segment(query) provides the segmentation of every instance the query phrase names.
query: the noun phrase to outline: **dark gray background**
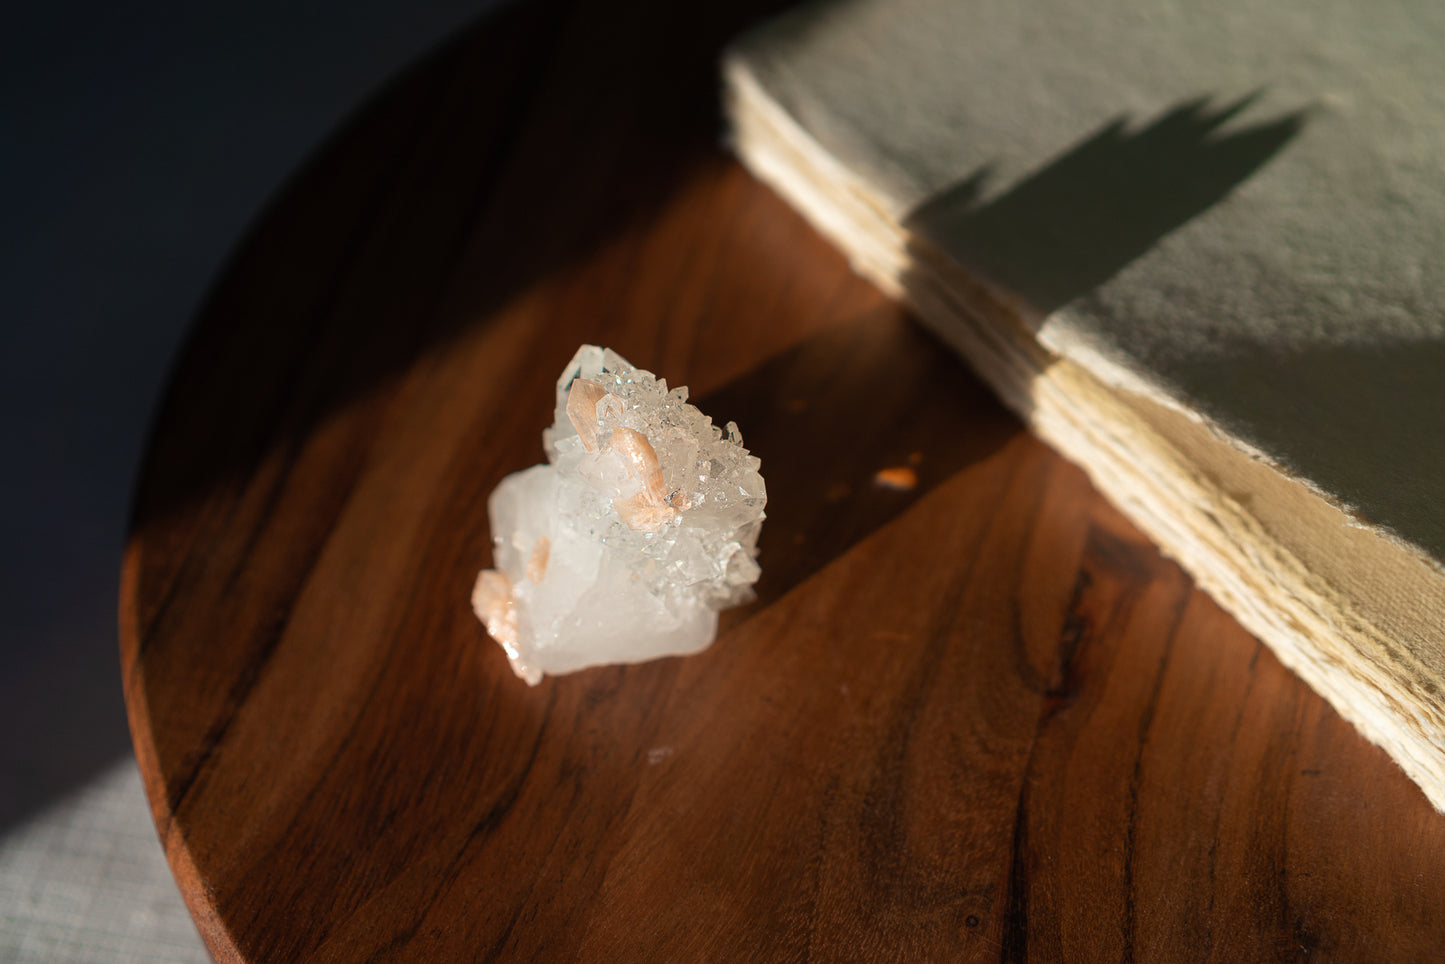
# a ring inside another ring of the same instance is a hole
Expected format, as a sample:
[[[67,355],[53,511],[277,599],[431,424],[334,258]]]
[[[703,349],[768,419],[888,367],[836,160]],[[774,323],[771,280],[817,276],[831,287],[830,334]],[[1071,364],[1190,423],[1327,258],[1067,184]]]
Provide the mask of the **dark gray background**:
[[[349,0],[96,3],[65,0],[8,10],[0,37],[0,548],[0,841],[14,850],[48,810],[71,805],[130,756],[120,682],[116,632],[117,578],[130,494],[153,407],[186,324],[248,224],[307,154],[398,71],[463,24],[499,5],[498,0]],[[41,863],[0,859],[0,890],[14,894],[46,894]],[[39,896],[22,907],[0,908],[0,958],[17,953],[26,916],[46,913]],[[87,959],[88,951],[50,950],[45,959]]]

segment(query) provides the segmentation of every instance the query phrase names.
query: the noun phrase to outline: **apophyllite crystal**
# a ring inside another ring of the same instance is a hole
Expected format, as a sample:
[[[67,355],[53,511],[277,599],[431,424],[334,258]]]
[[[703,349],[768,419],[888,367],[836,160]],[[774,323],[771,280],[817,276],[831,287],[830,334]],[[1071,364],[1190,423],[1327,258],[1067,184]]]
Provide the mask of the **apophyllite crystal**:
[[[507,654],[515,673],[533,685],[545,674],[556,675],[604,663],[628,663],[697,652],[714,641],[718,610],[750,600],[759,571],[756,546],[767,498],[758,459],[749,454],[734,423],[721,430],[687,400],[687,388],[668,389],[667,383],[605,348],[582,346],[557,382],[555,423],[542,435],[549,462],[506,477],[488,501],[496,568],[480,572],[472,597],[474,611]]]

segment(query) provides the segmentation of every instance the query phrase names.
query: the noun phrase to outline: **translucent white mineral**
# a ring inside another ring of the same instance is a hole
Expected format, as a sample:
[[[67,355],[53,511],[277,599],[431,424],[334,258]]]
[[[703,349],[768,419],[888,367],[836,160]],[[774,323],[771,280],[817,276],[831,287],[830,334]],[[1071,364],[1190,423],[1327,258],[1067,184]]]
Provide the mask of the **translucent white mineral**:
[[[544,674],[556,675],[604,663],[628,663],[697,652],[714,641],[718,610],[750,600],[759,571],[756,545],[767,499],[758,459],[749,454],[734,423],[721,430],[687,400],[687,388],[668,389],[666,381],[635,367],[609,349],[583,345],[557,382],[555,420],[543,437],[549,462],[506,477],[491,494],[489,508],[496,569],[481,571],[471,597],[474,611],[506,653],[516,674],[535,686]]]

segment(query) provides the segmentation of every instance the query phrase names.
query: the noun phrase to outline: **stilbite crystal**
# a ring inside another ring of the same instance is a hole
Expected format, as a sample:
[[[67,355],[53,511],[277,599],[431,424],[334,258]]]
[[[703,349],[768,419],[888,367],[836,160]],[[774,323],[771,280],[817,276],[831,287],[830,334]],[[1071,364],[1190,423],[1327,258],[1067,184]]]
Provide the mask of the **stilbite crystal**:
[[[554,424],[543,433],[548,462],[508,476],[493,492],[488,503],[496,568],[479,574],[471,599],[475,613],[506,652],[515,673],[534,686],[544,674],[556,675],[604,663],[628,663],[704,650],[715,638],[718,610],[750,600],[759,571],[756,546],[767,498],[758,459],[746,451],[735,423],[721,430],[687,400],[687,388],[674,388],[607,349],[583,345],[557,382]]]

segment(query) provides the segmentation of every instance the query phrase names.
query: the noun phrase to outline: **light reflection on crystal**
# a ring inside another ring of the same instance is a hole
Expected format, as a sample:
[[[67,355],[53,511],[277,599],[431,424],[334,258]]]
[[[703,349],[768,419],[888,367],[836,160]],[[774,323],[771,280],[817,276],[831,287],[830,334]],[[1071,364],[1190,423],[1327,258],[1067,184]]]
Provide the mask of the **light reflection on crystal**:
[[[558,675],[589,666],[693,653],[707,647],[715,636],[718,610],[750,600],[759,572],[756,545],[767,499],[758,459],[747,452],[735,422],[722,429],[687,401],[686,387],[673,388],[607,349],[583,345],[558,381],[553,425],[543,433],[549,462],[506,477],[488,500],[496,568],[479,574],[472,606],[495,639],[502,644],[517,675],[535,685],[544,674]]]

